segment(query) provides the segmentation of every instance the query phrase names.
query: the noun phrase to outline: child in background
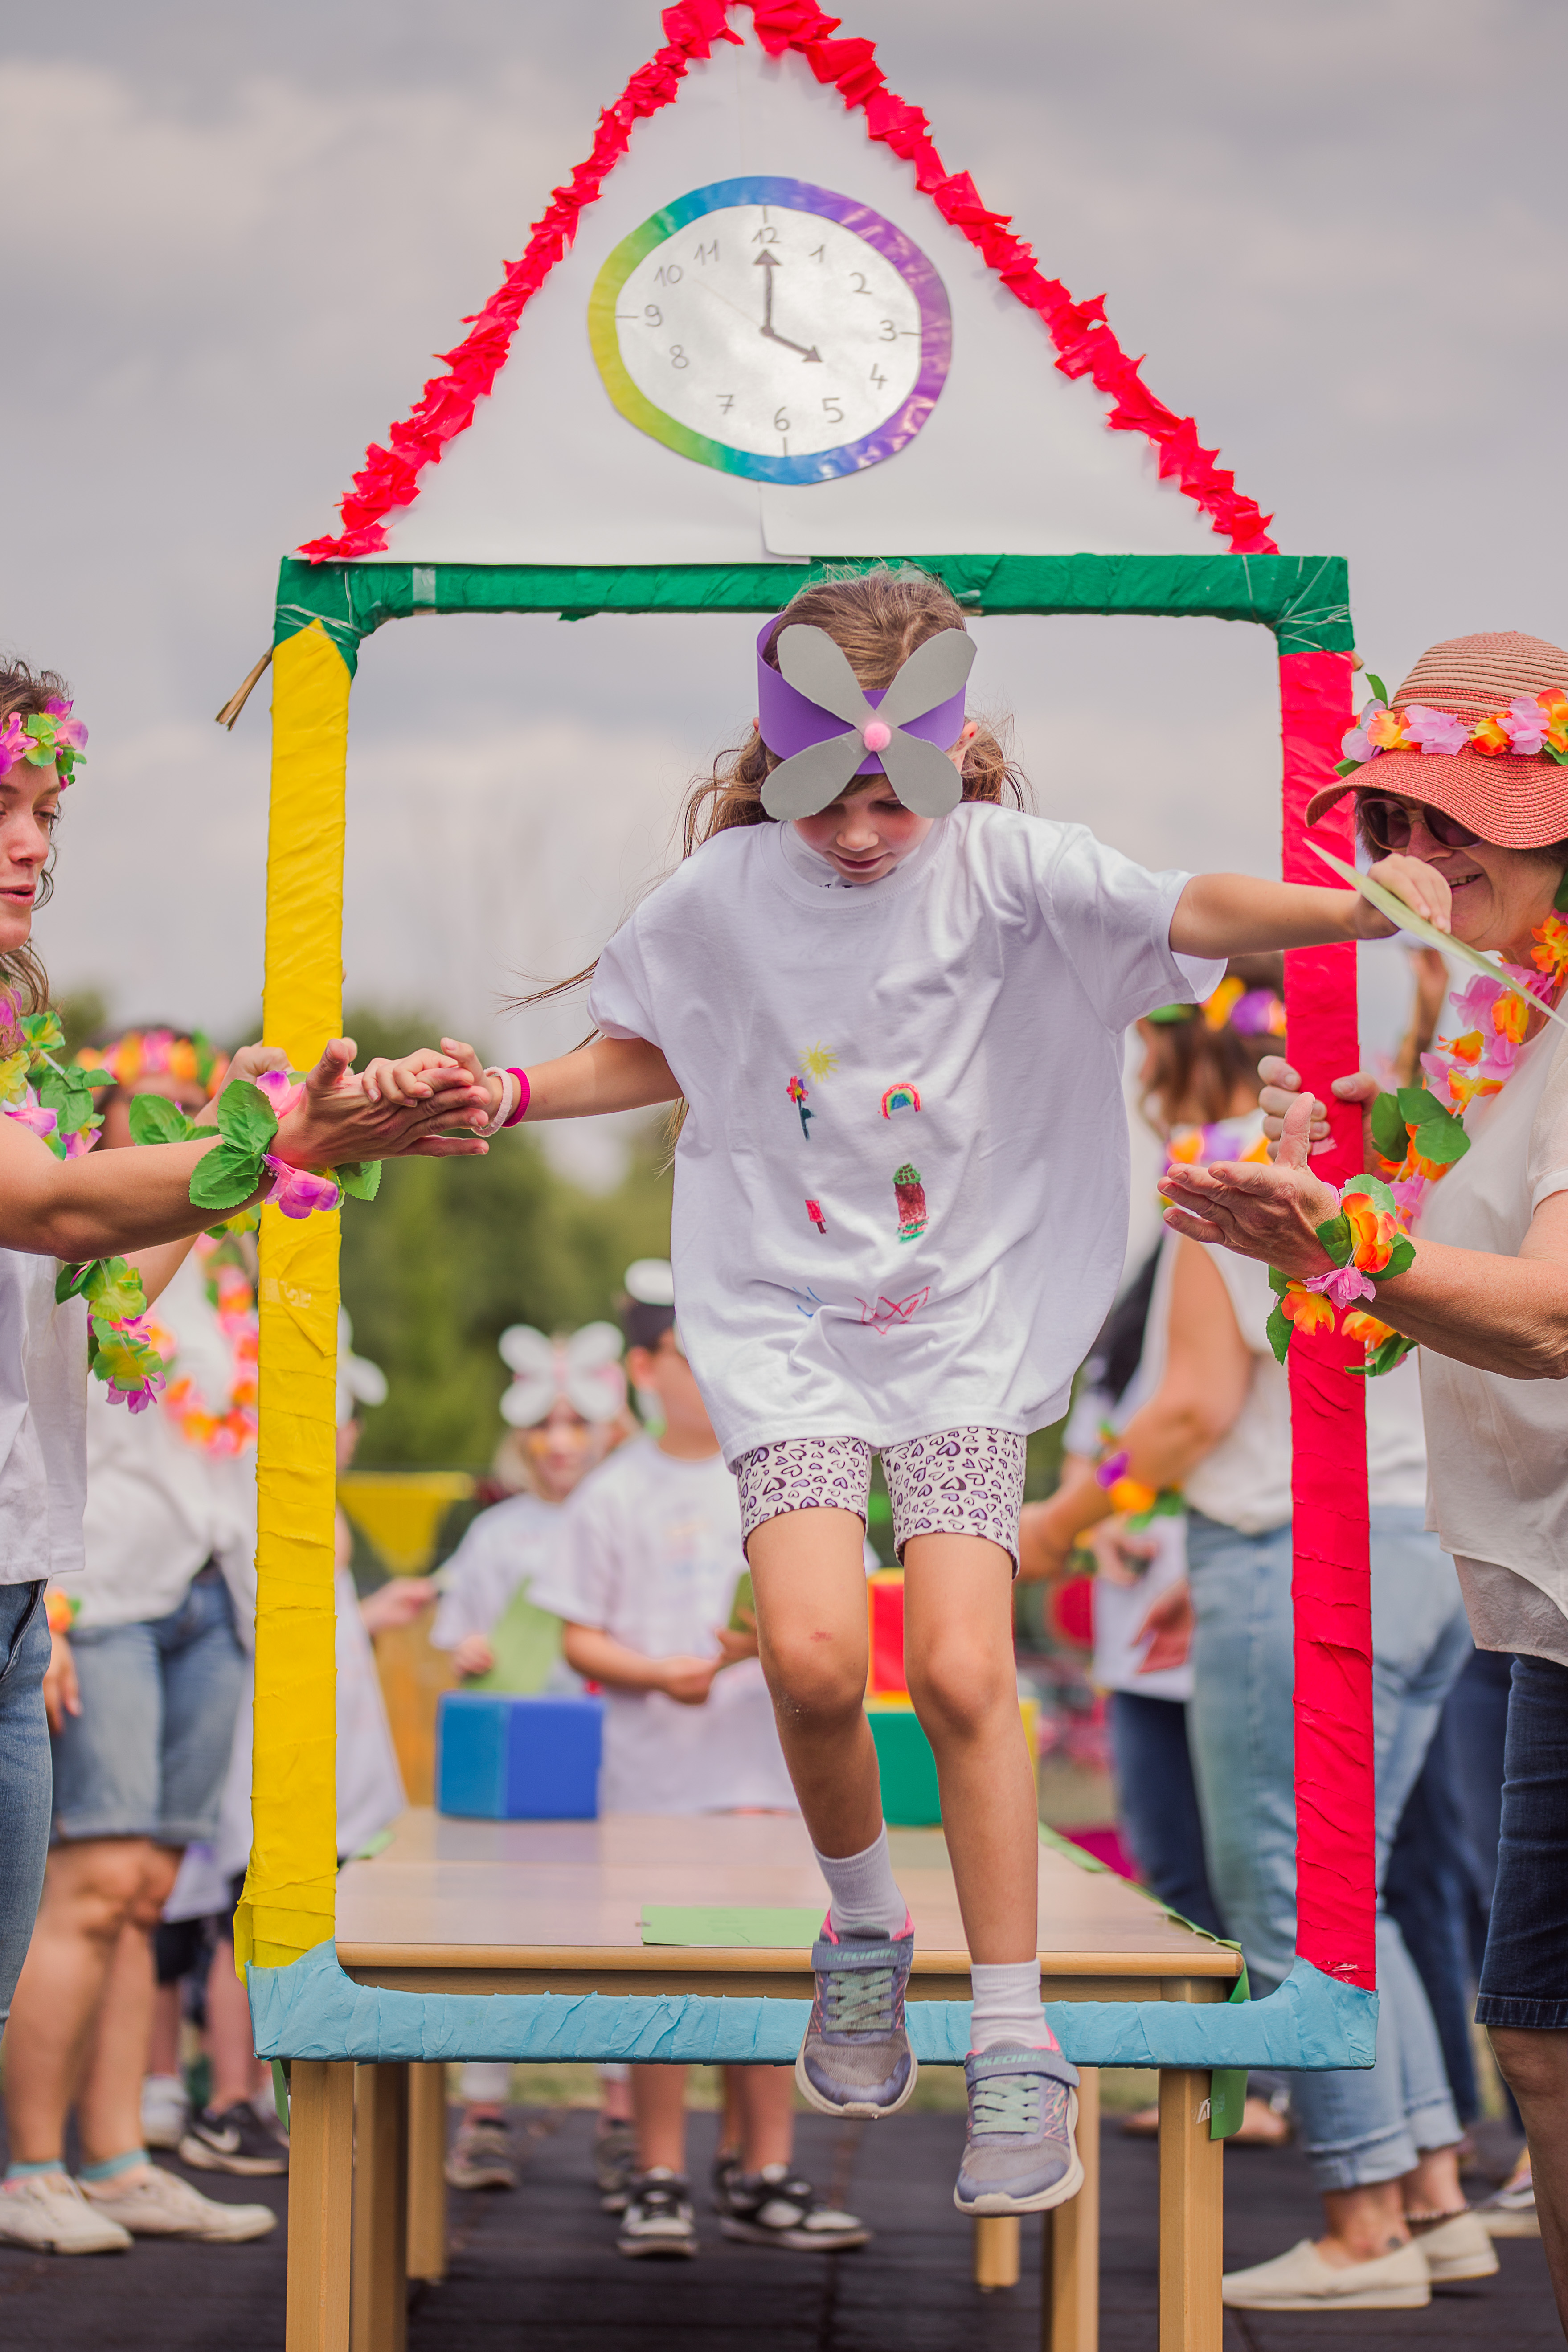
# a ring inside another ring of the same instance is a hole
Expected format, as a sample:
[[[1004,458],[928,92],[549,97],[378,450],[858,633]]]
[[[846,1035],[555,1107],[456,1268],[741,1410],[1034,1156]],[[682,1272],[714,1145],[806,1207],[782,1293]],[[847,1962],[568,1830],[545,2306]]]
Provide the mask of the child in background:
[[[1077,2192],[1075,2074],[1045,2022],[1038,1974],[1037,1785],[1016,1702],[1011,1593],[1027,1433],[1058,1420],[1114,1293],[1124,1251],[1130,1170],[1120,1075],[1126,1026],[1155,1006],[1209,994],[1228,955],[1384,934],[1391,929],[1357,893],[1222,875],[1151,874],[1073,825],[1031,818],[996,737],[964,716],[964,685],[974,650],[962,608],[939,579],[909,568],[808,584],[758,635],[754,728],[687,803],[684,864],[639,904],[600,957],[588,998],[596,1037],[536,1071],[489,1078],[491,1120],[584,1116],[685,1098],[676,1160],[672,1254],[691,1357],[726,1459],[737,1473],[764,1663],[795,1784],[831,1895],[796,2082],[821,2110],[875,2118],[904,2105],[916,2077],[903,2016],[914,1933],[887,1853],[875,1749],[863,1707],[868,1641],[860,1561],[872,1452],[880,1450],[906,1580],[906,1670],[915,1709],[931,1739],[973,1979],[968,2139],[954,2199],[975,2214],[1046,2210]],[[1400,856],[1376,870],[1411,906],[1442,915],[1431,869]],[[1121,714],[1106,709],[1100,741],[1117,759]],[[473,1049],[445,1044],[477,1076]]]
[[[606,1701],[600,1812],[696,1814],[718,1811],[795,1811],[753,1634],[725,1630],[744,1567],[738,1496],[679,1341],[668,1268],[646,1260],[628,1271],[640,1294],[624,1307],[628,1372],[639,1394],[656,1399],[663,1430],[631,1440],[585,1482],[564,1511],[560,1540],[534,1588],[534,1599],[563,1618],[566,1661],[603,1688]],[[868,2234],[852,2215],[826,2209],[808,2183],[793,2174],[793,2086],[787,2070],[765,2066],[726,2067],[727,2118],[740,2143],[721,2152],[713,2187],[723,2234],[754,2242],[831,2252],[863,2243]],[[617,2245],[629,2257],[695,2255],[698,2243],[685,2172],[685,2068],[644,2064],[630,2069],[638,2173],[626,2188]]]
[[[502,1334],[499,1350],[515,1376],[500,1406],[511,1433],[497,1452],[497,1475],[521,1485],[476,1517],[437,1579],[442,1596],[429,1636],[433,1646],[451,1653],[454,1667],[470,1687],[532,1693],[576,1677],[561,1664],[561,1621],[532,1601],[531,1588],[557,1538],[562,1505],[628,1426],[621,1335],[601,1321],[554,1342],[530,1326],[513,1326]],[[518,2179],[505,2117],[512,2069],[505,2062],[468,2062],[458,2084],[465,2109],[445,2168],[448,2183],[461,2189],[513,2189]],[[618,2180],[633,2135],[624,2068],[610,2073],[595,2156],[608,2186]]]

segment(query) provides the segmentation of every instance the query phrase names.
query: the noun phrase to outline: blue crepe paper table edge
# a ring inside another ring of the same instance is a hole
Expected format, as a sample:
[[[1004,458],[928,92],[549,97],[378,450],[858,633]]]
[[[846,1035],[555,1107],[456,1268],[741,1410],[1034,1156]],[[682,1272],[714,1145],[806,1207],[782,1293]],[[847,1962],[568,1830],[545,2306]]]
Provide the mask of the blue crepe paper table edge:
[[[794,2063],[810,2011],[808,2001],[688,1995],[620,1996],[416,1993],[359,1985],[339,1968],[334,1943],[325,1942],[285,1968],[249,1967],[247,1981],[257,2053],[263,2058],[364,2063],[437,2063],[459,2061]],[[1045,2012],[1068,2057],[1080,2065],[1311,2071],[1371,2067],[1375,2056],[1378,1995],[1342,1983],[1298,1958],[1286,1982],[1272,1994],[1252,2002],[1050,2002]],[[916,2059],[926,2063],[962,2065],[969,2047],[969,2003],[913,2000],[906,2011]]]

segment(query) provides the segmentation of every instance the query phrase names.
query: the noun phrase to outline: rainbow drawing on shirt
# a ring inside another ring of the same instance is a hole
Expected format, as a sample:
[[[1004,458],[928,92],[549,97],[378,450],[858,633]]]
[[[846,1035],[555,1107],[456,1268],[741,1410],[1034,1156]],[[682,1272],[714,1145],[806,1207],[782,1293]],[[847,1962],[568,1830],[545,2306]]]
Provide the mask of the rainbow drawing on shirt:
[[[911,1082],[899,1082],[885,1091],[881,1098],[881,1116],[889,1119],[895,1110],[911,1109],[919,1113],[921,1108],[921,1097],[918,1089]]]
[[[821,1234],[826,1234],[826,1227],[819,1203],[816,1201],[808,1198],[805,1202],[807,1215]]]
[[[837,1052],[818,1043],[801,1055],[801,1065],[813,1079],[819,1082],[835,1074],[840,1065]]]
[[[915,1239],[925,1232],[928,1220],[927,1204],[920,1172],[911,1163],[906,1163],[894,1172],[893,1180],[899,1217],[898,1239],[901,1243]]]
[[[901,1300],[893,1301],[880,1295],[874,1307],[858,1298],[857,1303],[860,1308],[860,1323],[883,1333],[895,1326],[907,1324],[917,1311],[929,1300],[931,1286],[928,1284]]]
[[[809,1091],[798,1075],[792,1075],[789,1080],[787,1089],[788,1096],[798,1110],[804,1138],[809,1141],[809,1121],[816,1114],[807,1108],[807,1098]]]

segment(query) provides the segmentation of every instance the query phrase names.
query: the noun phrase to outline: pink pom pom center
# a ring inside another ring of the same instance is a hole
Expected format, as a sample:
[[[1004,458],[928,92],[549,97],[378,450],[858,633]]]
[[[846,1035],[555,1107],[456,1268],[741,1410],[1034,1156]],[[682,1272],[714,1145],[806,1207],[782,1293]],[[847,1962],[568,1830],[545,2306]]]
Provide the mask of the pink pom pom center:
[[[891,740],[891,730],[887,724],[879,720],[873,720],[865,726],[862,731],[864,746],[868,753],[877,753],[884,750]]]

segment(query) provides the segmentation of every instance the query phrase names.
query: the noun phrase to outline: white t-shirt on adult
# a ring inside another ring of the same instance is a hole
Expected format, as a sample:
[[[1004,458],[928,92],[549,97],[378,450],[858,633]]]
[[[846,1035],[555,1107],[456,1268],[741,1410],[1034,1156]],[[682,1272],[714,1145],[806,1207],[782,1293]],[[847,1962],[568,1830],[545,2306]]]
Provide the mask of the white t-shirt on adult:
[[[106,1384],[93,1381],[87,1406],[88,1495],[84,1526],[85,1559],[80,1573],[63,1580],[66,1591],[82,1601],[78,1622],[85,1629],[154,1621],[179,1607],[195,1573],[211,1559],[222,1568],[239,1613],[251,1589],[256,1519],[254,1446],[237,1455],[216,1455],[187,1439],[160,1402],[132,1416],[123,1403],[111,1402]],[[191,1381],[199,1401],[212,1412],[226,1412],[234,1377],[233,1353],[209,1301],[201,1262],[193,1252],[155,1302],[154,1317],[174,1339],[172,1372]]]
[[[716,1631],[730,1619],[738,1580],[744,1570],[738,1488],[720,1453],[701,1461],[676,1460],[644,1435],[627,1442],[581,1484],[563,1510],[560,1539],[530,1593],[535,1605],[603,1632],[646,1656],[718,1654]],[[754,1657],[720,1671],[703,1706],[683,1706],[663,1693],[606,1692],[600,1810],[605,1813],[691,1814],[743,1808],[796,1810],[760,1664]]]
[[[1188,1475],[1184,1487],[1189,1507],[1248,1535],[1283,1525],[1291,1517],[1291,1439],[1289,1381],[1286,1369],[1276,1361],[1265,1328],[1274,1300],[1265,1265],[1216,1247],[1208,1254],[1223,1279],[1252,1362],[1247,1400],[1232,1429]],[[1365,1381],[1369,1500],[1373,1507],[1420,1507],[1426,1495],[1426,1463],[1420,1387],[1415,1365],[1408,1357],[1395,1371]]]
[[[1457,1559],[1473,1628],[1480,1646],[1546,1655],[1568,1665],[1568,1386],[1560,1381],[1516,1379],[1479,1370],[1423,1347],[1419,1352],[1421,1386],[1431,1447],[1427,1524]],[[1472,1147],[1426,1195],[1416,1237],[1503,1257],[1517,1255],[1541,1202],[1568,1189],[1568,1038],[1551,1024],[1526,1045],[1500,1094],[1475,1104],[1464,1121]]]
[[[936,823],[919,847],[882,882],[850,887],[802,872],[772,823],[719,834],[639,905],[601,956],[588,1003],[605,1034],[645,1038],[661,1048],[689,1107],[676,1155],[672,1252],[682,1335],[727,1461],[770,1439],[847,1433],[879,1445],[965,1423],[1028,1432],[1059,1418],[1119,1281],[1126,1241],[1129,1157],[1121,1076],[1125,1028],[1148,1009],[1208,993],[1223,967],[1174,957],[1168,930],[1186,875],[1149,873],[1076,827],[968,803]]]
[[[435,1647],[449,1651],[469,1634],[489,1635],[521,1587],[530,1593],[559,1535],[563,1508],[525,1491],[508,1497],[482,1511],[471,1523],[440,1575],[442,1593],[428,1637]]]
[[[88,1323],[85,1303],[78,1297],[57,1307],[53,1294],[59,1265],[55,1258],[0,1249],[0,1584],[32,1582],[79,1573],[82,1562],[82,1517],[86,1490],[85,1436]]]

